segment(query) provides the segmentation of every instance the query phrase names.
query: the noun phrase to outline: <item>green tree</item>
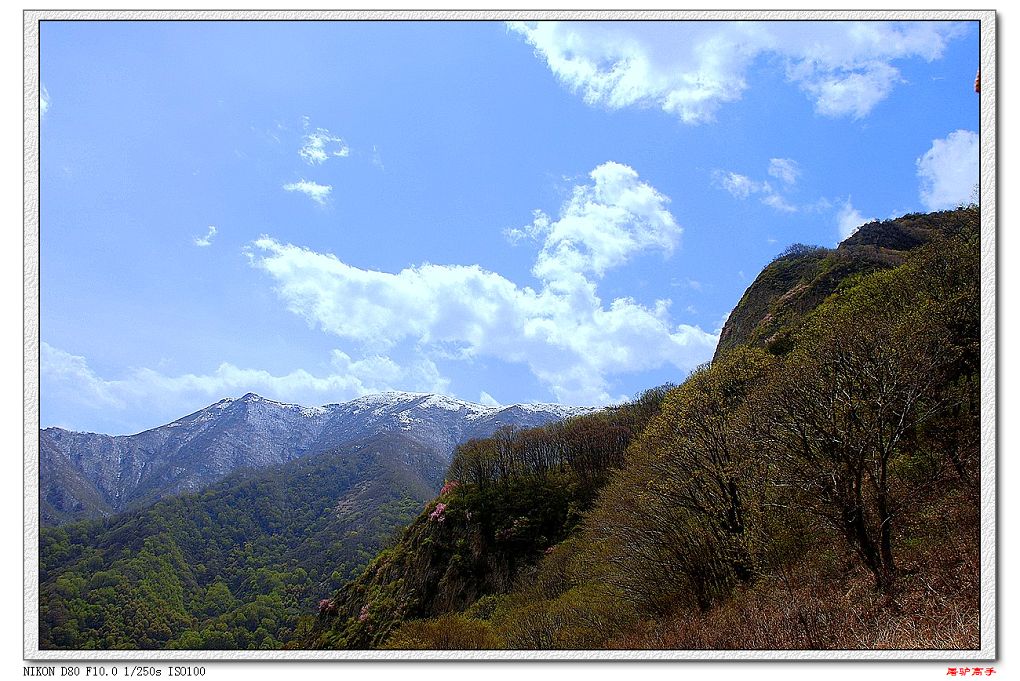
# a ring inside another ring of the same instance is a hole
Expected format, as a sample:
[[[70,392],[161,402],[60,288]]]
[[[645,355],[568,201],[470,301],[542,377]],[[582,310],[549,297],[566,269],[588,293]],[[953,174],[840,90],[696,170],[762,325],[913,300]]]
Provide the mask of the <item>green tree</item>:
[[[737,582],[752,580],[760,548],[766,497],[771,491],[768,462],[756,449],[751,429],[754,422],[743,409],[745,396],[776,360],[761,350],[735,348],[711,365],[700,368],[682,385],[666,394],[661,410],[631,447],[627,464],[604,491],[587,525],[594,544],[604,546],[606,562],[612,567],[606,577],[651,612],[664,612],[688,600],[706,610]]]
[[[956,357],[956,349],[946,341],[947,331],[937,318],[931,316],[909,268],[877,273],[818,309],[775,379],[757,395],[754,408],[769,421],[767,445],[780,459],[785,486],[802,507],[822,518],[841,534],[874,576],[876,586],[890,595],[895,591],[897,571],[893,547],[895,520],[913,492],[896,473],[909,458],[922,456],[915,443],[918,428],[951,409],[955,397],[943,390]]]

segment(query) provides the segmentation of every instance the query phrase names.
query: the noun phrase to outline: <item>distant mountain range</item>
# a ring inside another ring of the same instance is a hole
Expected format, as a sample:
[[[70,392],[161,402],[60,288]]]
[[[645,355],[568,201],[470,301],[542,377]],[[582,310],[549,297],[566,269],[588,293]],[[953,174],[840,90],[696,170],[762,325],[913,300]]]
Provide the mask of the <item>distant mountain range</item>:
[[[224,399],[176,421],[135,435],[115,436],[47,428],[40,431],[40,514],[44,525],[105,516],[150,504],[164,497],[200,490],[235,471],[263,469],[374,436],[396,434],[419,446],[406,451],[404,463],[428,479],[440,481],[457,443],[488,436],[504,425],[527,428],[591,411],[591,409],[548,404],[519,404],[503,407],[491,407],[433,394],[390,392],[362,397],[345,403],[311,407],[281,403],[250,393],[238,399]]]

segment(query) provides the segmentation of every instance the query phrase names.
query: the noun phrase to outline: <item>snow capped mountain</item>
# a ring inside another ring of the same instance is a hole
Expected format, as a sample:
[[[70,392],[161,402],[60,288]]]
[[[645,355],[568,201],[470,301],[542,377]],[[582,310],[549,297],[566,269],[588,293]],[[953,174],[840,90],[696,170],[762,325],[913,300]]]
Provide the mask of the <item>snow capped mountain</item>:
[[[51,428],[40,431],[40,504],[43,523],[52,524],[74,519],[98,517],[149,504],[165,496],[200,490],[237,469],[258,469],[279,465],[304,455],[333,449],[343,444],[375,436],[398,433],[432,451],[439,465],[447,465],[456,445],[469,439],[489,436],[502,426],[531,427],[592,411],[588,408],[533,404],[499,407],[485,406],[435,394],[392,392],[364,396],[348,402],[312,407],[276,402],[251,393],[239,398],[228,398],[162,426],[130,436],[113,436]]]

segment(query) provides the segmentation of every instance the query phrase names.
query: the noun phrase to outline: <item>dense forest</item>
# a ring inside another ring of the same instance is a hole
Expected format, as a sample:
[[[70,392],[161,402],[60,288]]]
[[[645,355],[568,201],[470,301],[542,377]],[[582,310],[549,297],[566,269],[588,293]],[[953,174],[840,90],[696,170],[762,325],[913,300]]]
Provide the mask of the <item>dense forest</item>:
[[[641,418],[605,412],[598,418],[522,433],[508,432],[458,448],[443,491],[405,532],[400,542],[377,557],[362,574],[320,605],[318,619],[296,645],[307,647],[464,649],[715,648],[882,648],[965,649],[979,646],[979,354],[980,320],[979,214],[975,207],[867,225],[836,250],[801,246],[787,250],[768,266],[734,311],[716,358],[675,388],[649,393]]]
[[[265,475],[230,478],[203,493],[161,501],[142,513],[42,530],[40,616],[43,648],[238,648],[545,649],[644,648],[734,649],[833,648],[965,649],[979,646],[980,354],[980,228],[976,206],[866,225],[835,249],[796,245],[766,266],[728,318],[715,358],[681,382],[647,391],[628,404],[532,429],[503,428],[490,437],[459,445],[437,498],[424,481],[398,476],[370,446],[306,457]],[[371,490],[350,486],[371,465],[381,469]]]
[[[87,521],[40,530],[40,640],[42,648],[115,649],[193,648],[198,649],[278,648],[291,637],[300,615],[314,612],[316,600],[356,574],[422,507],[424,501],[434,495],[439,482],[415,475],[393,458],[427,454],[417,442],[397,434],[376,437],[335,450],[298,459],[272,471],[253,473],[240,471],[203,492],[160,501],[149,508],[100,521]]]

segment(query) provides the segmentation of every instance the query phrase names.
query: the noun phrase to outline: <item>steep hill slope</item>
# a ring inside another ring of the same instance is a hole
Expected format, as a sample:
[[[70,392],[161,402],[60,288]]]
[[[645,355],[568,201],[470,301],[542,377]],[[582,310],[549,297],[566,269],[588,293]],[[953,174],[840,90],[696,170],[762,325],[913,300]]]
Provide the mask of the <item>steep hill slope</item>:
[[[798,244],[790,247],[767,265],[745,292],[724,324],[716,352],[716,358],[729,349],[742,345],[764,346],[779,352],[788,350],[790,334],[800,320],[846,282],[868,273],[892,268],[904,263],[911,253],[937,236],[950,237],[964,230],[974,230],[978,227],[979,213],[964,209],[930,214],[911,214],[896,219],[866,224],[833,249]]]
[[[715,360],[651,402],[645,416],[622,423],[606,412],[528,431],[504,433],[459,447],[447,476],[451,481],[404,532],[398,543],[379,554],[361,574],[319,604],[317,617],[297,640],[308,647],[429,649],[638,648],[816,649],[831,648],[963,649],[977,647],[979,627],[980,299],[980,227],[977,207],[868,225],[837,249],[794,248],[767,267],[735,309]]]

